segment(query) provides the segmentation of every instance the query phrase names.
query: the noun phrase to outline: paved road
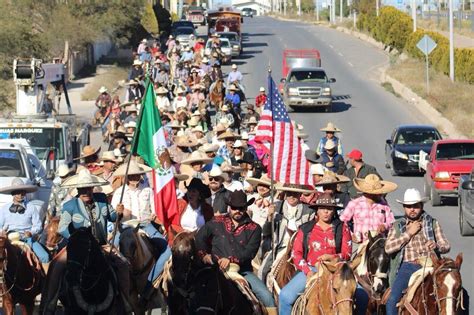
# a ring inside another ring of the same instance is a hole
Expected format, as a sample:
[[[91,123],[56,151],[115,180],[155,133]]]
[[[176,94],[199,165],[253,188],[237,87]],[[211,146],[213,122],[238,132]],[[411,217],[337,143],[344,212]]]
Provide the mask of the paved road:
[[[338,80],[333,86],[335,100],[333,113],[316,112],[292,113],[292,118],[305,126],[305,130],[310,136],[308,143],[312,148],[323,134],[318,130],[330,120],[343,129],[342,141],[346,153],[355,147],[363,151],[365,161],[377,167],[383,178],[395,182],[400,186],[397,191],[389,195],[389,201],[396,215],[402,215],[402,209],[395,199],[402,199],[405,189],[415,187],[423,191],[423,177],[392,177],[384,165],[384,149],[385,141],[391,132],[397,125],[407,123],[427,123],[426,118],[409,104],[385,91],[376,80],[378,67],[389,62],[388,56],[381,51],[359,40],[330,28],[293,22],[281,21],[266,17],[259,17],[244,20],[244,55],[239,59],[235,60],[243,74],[248,96],[254,98],[260,86],[266,86],[266,82],[268,66],[271,65],[274,81],[280,80],[281,74],[281,57],[283,48],[318,48],[322,56],[322,64],[330,77],[334,77]],[[427,211],[440,221],[445,232],[452,245],[450,256],[455,256],[460,252],[464,252],[464,264],[462,268],[463,283],[468,293],[474,292],[474,278],[470,264],[474,261],[473,238],[460,236],[458,226],[458,209],[455,202],[451,202],[449,206],[435,207],[427,206]]]

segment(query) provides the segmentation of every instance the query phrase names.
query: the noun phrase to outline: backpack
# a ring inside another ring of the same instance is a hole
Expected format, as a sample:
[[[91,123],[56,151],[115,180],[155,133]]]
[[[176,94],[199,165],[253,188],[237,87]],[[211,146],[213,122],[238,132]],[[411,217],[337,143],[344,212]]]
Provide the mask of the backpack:
[[[316,220],[311,220],[300,227],[303,233],[303,258],[305,259],[307,258],[308,250],[308,245],[310,234],[316,223]],[[335,238],[336,252],[338,255],[341,251],[342,245],[342,236],[343,224],[339,219],[335,219],[333,222],[333,231]]]

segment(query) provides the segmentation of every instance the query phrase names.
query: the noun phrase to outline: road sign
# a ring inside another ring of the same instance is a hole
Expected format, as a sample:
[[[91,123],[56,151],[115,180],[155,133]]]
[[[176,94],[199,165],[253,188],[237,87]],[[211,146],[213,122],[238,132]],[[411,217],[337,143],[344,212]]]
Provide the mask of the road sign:
[[[424,35],[422,39],[418,42],[416,46],[426,55],[429,55],[437,46],[436,42],[429,36],[428,35]]]

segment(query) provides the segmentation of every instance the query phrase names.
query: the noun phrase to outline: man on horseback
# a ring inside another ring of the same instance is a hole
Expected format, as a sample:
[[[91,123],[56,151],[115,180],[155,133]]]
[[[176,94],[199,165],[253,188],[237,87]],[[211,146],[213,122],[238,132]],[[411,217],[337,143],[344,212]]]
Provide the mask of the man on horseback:
[[[407,288],[411,275],[423,267],[420,263],[422,258],[429,257],[431,252],[434,251],[438,254],[446,254],[450,249],[450,245],[444,234],[439,222],[424,211],[423,207],[428,198],[422,198],[420,192],[416,189],[413,188],[405,190],[404,199],[396,201],[402,204],[405,212],[405,216],[395,221],[394,225],[389,232],[385,247],[386,252],[392,256],[389,280],[391,291],[386,306],[387,315],[394,315],[398,314],[397,304],[403,295],[403,291]]]
[[[229,214],[218,216],[204,225],[198,232],[196,236],[196,247],[200,256],[205,264],[218,264],[220,268],[225,271],[232,262],[240,267],[239,274],[243,276],[247,281],[251,289],[259,300],[264,304],[270,314],[276,314],[275,304],[272,296],[262,281],[256,277],[252,270],[251,262],[257,253],[260,245],[261,237],[261,229],[259,225],[252,221],[246,212],[248,206],[254,202],[254,197],[247,202],[247,195],[242,191],[234,191],[230,196],[227,204],[229,207]]]

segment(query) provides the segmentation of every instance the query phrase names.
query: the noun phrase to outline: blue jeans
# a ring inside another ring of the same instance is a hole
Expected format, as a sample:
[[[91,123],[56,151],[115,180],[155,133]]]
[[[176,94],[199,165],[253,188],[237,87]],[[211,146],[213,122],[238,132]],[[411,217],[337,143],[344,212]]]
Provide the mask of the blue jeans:
[[[291,315],[292,306],[297,299],[300,294],[304,292],[306,284],[306,280],[307,280],[306,276],[303,272],[299,271],[290,281],[289,283],[284,286],[280,292],[279,297],[279,315]],[[310,267],[313,272],[316,272],[316,268]]]
[[[164,236],[157,230],[153,224],[149,223],[141,228],[146,232],[155,250],[159,253],[159,257],[155,263],[154,267],[152,269],[149,274],[148,279],[149,282],[153,283],[163,271],[165,263],[171,256],[171,250]]]
[[[421,266],[415,263],[403,262],[400,267],[398,271],[397,275],[391,287],[391,291],[390,295],[386,304],[386,315],[397,315],[398,313],[397,304],[401,299],[403,292],[408,286],[409,280],[412,274],[421,268]]]
[[[37,241],[33,241],[31,237],[29,237],[24,240],[30,247],[33,251],[40,261],[42,263],[48,263],[50,259],[49,260],[49,255],[45,248],[38,242]]]
[[[262,281],[251,271],[242,271],[244,272],[240,272],[240,273],[248,282],[252,291],[258,299],[258,300],[262,302],[265,307],[275,307],[275,303],[272,295],[268,289]]]
[[[366,291],[359,285],[361,284],[357,284],[356,290],[354,296],[354,303],[356,307],[355,308],[354,314],[358,315],[362,315],[366,314],[367,306],[368,308],[369,297]]]

